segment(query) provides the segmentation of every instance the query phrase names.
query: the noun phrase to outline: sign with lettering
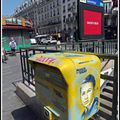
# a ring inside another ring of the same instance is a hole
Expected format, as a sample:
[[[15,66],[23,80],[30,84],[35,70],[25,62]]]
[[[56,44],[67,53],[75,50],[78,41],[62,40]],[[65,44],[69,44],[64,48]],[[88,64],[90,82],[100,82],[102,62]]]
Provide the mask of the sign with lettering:
[[[99,6],[103,7],[103,2],[100,0],[86,0],[86,3],[93,5]]]
[[[101,24],[102,20],[101,22],[102,18],[102,14],[99,12],[92,11],[88,10],[84,10],[83,12],[84,16],[83,14],[84,20],[84,35],[101,35],[101,31],[102,29],[101,26],[102,28]]]
[[[43,63],[51,64],[55,62],[56,59],[51,57],[45,57],[41,56],[41,57],[36,58],[36,61]]]
[[[80,41],[82,39],[103,39],[104,37],[104,29],[103,25],[104,23],[103,19],[104,9],[105,8],[101,7],[98,6],[85,3],[79,2],[79,19],[78,17],[79,21],[79,28],[78,26],[79,30],[79,37]],[[98,0],[96,0],[97,3]]]
[[[103,1],[99,0],[80,0],[80,2],[92,5],[103,7]]]
[[[86,0],[80,0],[80,2],[86,3]]]
[[[3,15],[2,19],[3,23],[2,21],[2,25],[18,25],[28,27],[32,27],[33,23],[32,25],[32,21],[24,19],[25,18],[20,18],[8,17],[4,17]]]

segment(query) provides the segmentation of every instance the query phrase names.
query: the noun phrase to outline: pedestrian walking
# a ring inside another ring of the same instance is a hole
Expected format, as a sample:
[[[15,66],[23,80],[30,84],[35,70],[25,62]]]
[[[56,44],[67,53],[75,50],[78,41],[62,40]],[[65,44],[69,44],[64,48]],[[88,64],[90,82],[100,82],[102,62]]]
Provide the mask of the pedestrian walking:
[[[57,44],[58,48],[61,48],[61,43],[58,39]]]
[[[11,49],[12,55],[15,55],[16,57],[16,46],[17,48],[16,42],[15,42],[13,37],[10,39],[12,39],[10,43],[9,44],[9,45]]]

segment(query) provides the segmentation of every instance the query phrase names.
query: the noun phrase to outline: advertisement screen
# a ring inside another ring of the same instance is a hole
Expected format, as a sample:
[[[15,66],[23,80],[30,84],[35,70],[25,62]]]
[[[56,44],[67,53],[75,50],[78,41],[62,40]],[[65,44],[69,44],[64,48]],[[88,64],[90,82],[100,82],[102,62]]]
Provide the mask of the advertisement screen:
[[[84,35],[101,35],[102,33],[102,13],[101,12],[97,12],[89,10],[83,10],[83,14],[84,24],[83,29],[84,27]]]

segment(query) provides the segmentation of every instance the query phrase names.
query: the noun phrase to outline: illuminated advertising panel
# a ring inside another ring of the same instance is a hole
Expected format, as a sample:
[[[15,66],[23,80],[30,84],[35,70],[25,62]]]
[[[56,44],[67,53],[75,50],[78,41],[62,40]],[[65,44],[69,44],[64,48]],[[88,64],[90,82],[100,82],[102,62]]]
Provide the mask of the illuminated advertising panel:
[[[80,41],[82,39],[103,39],[104,37],[103,22],[104,24],[103,19],[104,9],[105,8],[101,7],[90,5],[83,3],[80,2],[79,5],[79,9],[78,13],[79,19],[78,17],[79,21],[78,19],[79,33],[79,37]]]
[[[88,10],[83,10],[84,24],[84,35],[101,35],[102,31],[102,27],[101,29],[102,25],[101,27],[102,20],[101,22],[102,18],[102,14],[100,12],[96,12]]]

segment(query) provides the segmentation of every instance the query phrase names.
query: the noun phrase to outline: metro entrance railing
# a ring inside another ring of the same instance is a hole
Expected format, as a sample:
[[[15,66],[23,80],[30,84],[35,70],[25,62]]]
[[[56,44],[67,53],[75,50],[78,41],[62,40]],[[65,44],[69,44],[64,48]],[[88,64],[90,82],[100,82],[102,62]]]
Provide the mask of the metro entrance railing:
[[[101,40],[82,40],[78,42],[70,43],[71,42],[67,43],[63,43],[59,45],[51,45],[53,44],[49,45],[51,44],[45,45],[46,44],[38,45],[33,46],[35,47],[39,47],[41,50],[42,48],[47,49],[62,50],[67,50],[87,52],[91,52],[103,54],[114,54],[117,50],[118,45],[117,43],[117,39],[109,40],[103,40],[99,39]]]

